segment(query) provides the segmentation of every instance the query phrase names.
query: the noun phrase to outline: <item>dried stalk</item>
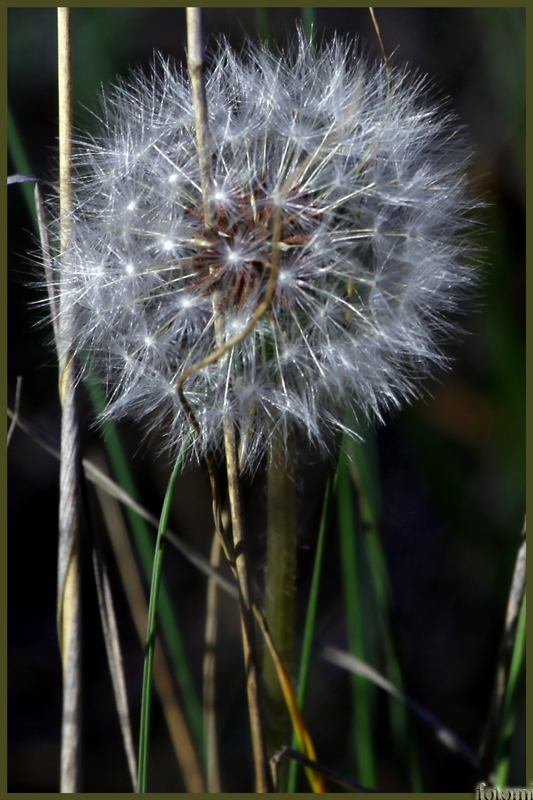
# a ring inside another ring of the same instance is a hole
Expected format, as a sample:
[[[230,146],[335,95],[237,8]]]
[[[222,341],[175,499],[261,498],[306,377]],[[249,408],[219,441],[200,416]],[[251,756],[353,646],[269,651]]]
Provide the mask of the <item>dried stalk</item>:
[[[158,636],[155,643],[154,665],[154,683],[160,698],[163,712],[179,765],[181,769],[187,792],[192,793],[204,793],[206,789],[194,743],[185,715],[178,701],[174,687],[171,671]],[[97,491],[131,613],[142,647],[145,643],[148,614],[145,592],[120,508],[114,497],[109,495],[107,489],[98,484]]]
[[[478,776],[479,780],[487,780],[492,784],[495,778],[494,771],[498,744],[511,665],[514,644],[520,611],[526,587],[526,524],[524,520],[520,546],[517,554],[508,601],[503,635],[499,653],[492,698],[484,733],[479,753],[480,761]]]
[[[207,759],[207,787],[209,793],[221,793],[216,724],[216,707],[215,703],[216,691],[215,677],[216,671],[216,652],[218,609],[217,583],[213,578],[209,578],[207,586],[205,634],[204,638],[205,646],[203,664],[203,689],[204,727]],[[216,531],[212,541],[210,561],[211,565],[218,568],[221,555],[221,543]]]
[[[14,432],[17,426],[19,419],[21,396],[22,380],[22,376],[18,376],[17,378],[14,410],[14,414],[11,421],[7,436],[7,447],[9,448],[10,443]]]
[[[92,551],[95,580],[99,608],[106,650],[111,677],[115,701],[132,785],[134,791],[137,784],[137,766],[127,696],[125,674],[116,616],[108,572],[100,547],[95,543]]]
[[[379,42],[386,69],[387,79],[388,91],[390,91],[390,65],[386,50],[384,44],[379,26],[377,21],[373,7],[369,7],[369,10],[372,20]]]
[[[271,791],[271,775],[266,758],[266,750],[261,716],[259,680],[258,652],[255,634],[254,619],[250,595],[250,589],[242,506],[239,479],[238,459],[234,428],[230,420],[224,419],[224,435],[228,480],[236,574],[239,582],[240,596],[241,622],[247,689],[256,781],[256,792],[263,793]]]
[[[81,618],[79,576],[79,537],[78,522],[79,500],[79,452],[78,425],[75,404],[75,367],[71,349],[73,312],[66,292],[60,292],[57,344],[59,363],[59,391],[62,409],[60,484],[58,586],[57,623],[63,669],[63,705],[60,792],[65,793],[78,792],[80,783],[79,768],[81,706]],[[69,218],[72,204],[71,183],[72,109],[70,22],[70,8],[60,7],[57,14],[58,28],[59,147],[60,239],[61,254],[65,253],[69,235]]]
[[[106,493],[137,513],[141,517],[157,528],[158,524],[158,518],[152,514],[106,474],[90,459],[84,458],[82,464],[85,475],[87,479]],[[188,544],[169,529],[167,533],[167,539],[182,555],[208,577],[213,579],[221,589],[234,599],[238,600],[238,589],[235,583],[219,570],[211,565],[195,548]],[[15,419],[15,412],[8,407],[8,417],[15,421],[16,425],[53,457],[59,460],[61,455],[58,450],[39,436],[31,425],[21,417]]]
[[[266,755],[261,718],[259,695],[259,672],[253,613],[251,609],[249,584],[240,493],[238,462],[234,426],[227,417],[224,421],[224,436],[233,537],[233,543],[226,542],[221,523],[219,498],[212,458],[208,455],[206,459],[210,474],[213,496],[216,527],[226,554],[230,559],[239,583],[240,607],[247,690],[257,792],[264,793],[269,791],[271,782]],[[205,221],[208,228],[212,226],[211,203],[211,179],[208,117],[203,76],[203,51],[201,33],[201,8],[187,8],[188,65],[192,86]],[[249,332],[270,303],[275,285],[277,263],[275,259],[269,284],[270,294],[267,304],[263,301],[264,309],[258,308],[244,331],[232,341],[223,343],[219,322],[216,328],[217,336],[217,350],[200,364],[195,365],[181,376],[177,388],[183,406],[201,440],[198,424],[183,392],[183,384],[187,377],[218,359]],[[278,243],[280,223],[278,223]]]

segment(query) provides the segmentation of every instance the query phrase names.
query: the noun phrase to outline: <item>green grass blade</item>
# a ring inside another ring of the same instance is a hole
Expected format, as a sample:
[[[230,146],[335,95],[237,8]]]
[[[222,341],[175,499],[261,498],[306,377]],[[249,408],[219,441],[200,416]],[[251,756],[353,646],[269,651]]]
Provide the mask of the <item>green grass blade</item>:
[[[187,661],[186,654],[175,611],[164,579],[161,586],[159,605],[159,618],[166,645],[180,690],[186,715],[199,752],[203,752],[203,712]],[[120,486],[137,501],[138,496],[128,460],[125,454],[116,425],[110,422],[105,422],[102,427],[106,447],[113,471]],[[151,531],[143,518],[132,509],[126,508],[128,519],[145,576],[149,580],[152,573],[154,560],[153,539]],[[104,393],[100,385],[91,382],[89,388],[93,405],[98,413],[103,410],[105,403]]]
[[[187,442],[185,442],[176,461],[166,492],[162,510],[155,548],[148,615],[146,649],[144,666],[141,711],[139,747],[138,792],[146,793],[148,759],[149,751],[149,737],[153,680],[153,667],[155,647],[158,605],[162,579],[162,569],[165,541],[173,496],[177,479],[181,471],[183,456]]]
[[[312,42],[313,37],[316,32],[316,15],[315,8],[311,7],[302,7],[302,23],[305,36],[308,41]]]
[[[343,448],[340,460],[337,479],[337,494],[341,556],[346,610],[348,641],[349,651],[363,661],[367,661],[365,643],[362,604],[365,600],[360,596],[356,546],[357,522],[347,456]],[[352,674],[352,686],[354,717],[355,750],[357,763],[357,779],[366,786],[374,788],[376,784],[375,759],[373,745],[372,700],[374,695],[373,688],[360,676]]]
[[[495,774],[496,774],[496,786],[508,786],[511,750],[516,714],[516,709],[521,678],[525,667],[526,639],[526,596],[524,592],[517,626],[503,715],[500,737],[497,754]]]
[[[372,430],[367,429],[361,432],[363,436],[363,441],[348,440],[346,443],[347,453],[352,457],[348,467],[359,498],[359,505],[362,525],[365,533],[364,542],[374,592],[380,635],[380,645],[384,651],[387,678],[395,686],[403,691],[403,682],[394,633],[394,618],[393,603],[386,560],[379,534],[380,519],[379,514],[380,506],[375,447],[375,436]],[[422,769],[406,706],[395,698],[390,697],[390,708],[392,737],[398,763],[403,772],[406,767],[409,773],[410,791],[423,792]]]
[[[318,596],[326,533],[331,491],[331,482],[328,482],[324,498],[313,571],[306,617],[300,663],[297,693],[298,706],[302,712],[304,707],[311,655],[318,600]],[[287,788],[287,793],[295,793],[298,773],[298,763],[292,759],[290,764]],[[297,749],[297,737],[293,731],[291,747]]]
[[[259,37],[264,44],[270,49],[272,50],[273,46],[273,38],[272,29],[270,21],[269,8],[256,7],[256,25]]]

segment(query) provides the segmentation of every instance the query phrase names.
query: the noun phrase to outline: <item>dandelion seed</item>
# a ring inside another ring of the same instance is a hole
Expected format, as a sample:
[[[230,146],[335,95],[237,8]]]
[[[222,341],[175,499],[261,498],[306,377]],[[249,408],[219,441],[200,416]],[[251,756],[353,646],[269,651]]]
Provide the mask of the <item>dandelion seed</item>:
[[[183,388],[202,432],[202,446],[214,450],[221,446],[223,417],[230,417],[240,437],[246,466],[253,468],[265,451],[274,424],[287,429],[294,424],[313,443],[323,447],[332,428],[342,430],[345,407],[381,418],[382,412],[419,393],[420,378],[436,364],[447,364],[439,345],[443,334],[454,330],[449,315],[475,280],[467,262],[470,201],[466,189],[466,155],[453,119],[437,107],[424,106],[424,81],[392,70],[389,83],[384,66],[370,67],[340,39],[317,53],[300,37],[296,46],[280,58],[251,45],[242,60],[223,42],[206,83],[213,184],[210,223],[205,221],[189,79],[158,58],[149,78],[136,73],[104,100],[102,137],[77,144],[77,176],[70,248],[64,261],[68,279],[60,284],[77,310],[76,347],[88,353],[111,388],[107,416],[151,415],[152,424],[169,424],[168,446],[178,447],[191,426],[175,390],[181,374],[245,328],[264,298],[274,258],[279,260],[276,288],[270,307],[248,334],[217,362],[191,375]]]

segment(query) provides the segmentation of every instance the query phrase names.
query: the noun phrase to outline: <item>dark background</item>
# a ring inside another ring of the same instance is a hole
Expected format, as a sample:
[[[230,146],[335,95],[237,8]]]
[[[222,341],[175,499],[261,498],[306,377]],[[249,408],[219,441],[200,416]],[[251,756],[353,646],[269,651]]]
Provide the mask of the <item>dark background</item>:
[[[406,690],[477,750],[488,704],[509,584],[524,514],[525,146],[525,9],[376,9],[385,46],[395,65],[407,64],[430,77],[434,98],[449,97],[476,152],[472,169],[473,189],[487,201],[478,241],[484,252],[479,298],[462,321],[467,334],[448,348],[456,360],[454,370],[428,383],[428,394],[370,437],[379,461],[382,535],[389,562]],[[10,446],[9,517],[9,791],[57,792],[61,706],[61,671],[55,628],[58,464],[18,430]],[[83,107],[96,108],[98,91],[137,64],[148,64],[153,48],[184,62],[185,18],[184,9],[92,9],[73,9],[75,120],[80,128],[91,124],[91,115]],[[58,438],[57,366],[43,312],[31,305],[43,295],[33,284],[39,273],[27,253],[37,249],[20,186],[9,188],[9,403],[13,406],[16,377],[23,376],[21,414]],[[55,175],[57,109],[55,9],[11,8],[8,13],[9,104],[34,175],[50,179]],[[88,558],[86,553],[84,626],[84,791],[130,791],[101,637]],[[247,791],[251,785],[238,628],[233,607],[226,603],[221,620],[220,713],[224,790]],[[322,761],[353,775],[347,744],[350,722],[349,679],[335,666],[316,662],[312,672],[309,725]],[[193,673],[200,691],[205,581],[182,557],[168,549],[165,570],[175,598]],[[172,527],[208,555],[211,532],[210,500],[203,470],[190,470],[179,482]],[[328,463],[300,467],[300,583],[304,603]],[[337,540],[334,524],[329,534],[317,632],[322,641],[346,647]],[[471,770],[415,725],[427,791],[468,791],[473,789]],[[158,514],[169,470],[131,425],[122,428],[146,507]],[[359,38],[364,53],[379,60],[380,50],[367,8],[322,8],[315,11],[318,35],[327,39],[336,33]],[[117,579],[115,589],[134,726],[138,721],[143,656]],[[154,709],[151,787],[154,791],[182,791],[181,778],[157,704]],[[256,9],[213,9],[204,12],[208,46],[222,32],[237,49],[245,36],[258,37]],[[385,703],[376,733],[379,789],[399,792],[407,788],[390,752]],[[245,488],[251,535],[261,553],[264,489],[262,472]],[[274,42],[282,44],[300,19],[300,9],[269,9]],[[510,785],[525,785],[524,714],[518,716]],[[97,430],[88,427],[86,448],[97,446]],[[82,397],[83,416],[90,421],[89,403]]]

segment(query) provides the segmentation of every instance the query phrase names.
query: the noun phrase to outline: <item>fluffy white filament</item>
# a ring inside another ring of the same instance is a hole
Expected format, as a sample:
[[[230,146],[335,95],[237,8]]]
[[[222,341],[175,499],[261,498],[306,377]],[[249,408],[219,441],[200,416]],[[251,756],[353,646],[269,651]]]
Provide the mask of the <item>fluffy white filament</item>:
[[[238,432],[246,466],[254,468],[274,428],[293,424],[317,445],[324,445],[331,429],[342,429],[345,408],[376,415],[417,393],[420,379],[434,363],[445,362],[438,343],[450,327],[449,315],[473,278],[465,259],[468,201],[465,189],[465,154],[450,117],[421,103],[422,81],[393,71],[389,87],[384,67],[371,68],[340,40],[316,53],[301,37],[293,50],[280,57],[250,46],[243,59],[221,43],[206,85],[211,141],[213,227],[205,225],[189,77],[157,58],[150,78],[136,73],[104,100],[101,137],[77,144],[77,176],[66,279],[60,284],[77,308],[76,342],[108,383],[108,416],[147,417],[165,433],[170,447],[177,447],[191,427],[175,388],[181,373],[216,350],[215,320],[227,341],[243,330],[264,296],[273,252],[273,221],[281,208],[282,224],[276,293],[269,309],[243,340],[214,363],[189,377],[183,388],[202,432],[202,446],[216,451],[221,446],[223,416],[230,416]]]

